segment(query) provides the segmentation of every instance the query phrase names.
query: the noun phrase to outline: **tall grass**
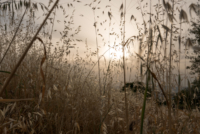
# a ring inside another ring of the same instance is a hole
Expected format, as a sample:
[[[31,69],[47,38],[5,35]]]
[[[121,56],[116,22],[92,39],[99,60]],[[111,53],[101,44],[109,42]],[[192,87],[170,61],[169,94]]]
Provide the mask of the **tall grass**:
[[[67,133],[80,134],[91,133],[106,134],[139,133],[143,134],[152,133],[200,133],[199,110],[196,104],[195,109],[189,108],[186,97],[184,100],[185,109],[180,110],[178,102],[176,108],[172,108],[173,101],[172,97],[174,88],[178,88],[178,92],[181,93],[181,57],[181,45],[189,40],[182,40],[183,33],[181,29],[186,25],[183,21],[190,20],[186,17],[187,13],[182,6],[179,15],[179,23],[176,22],[176,8],[180,6],[181,2],[170,1],[161,3],[149,0],[147,1],[139,1],[137,9],[141,12],[142,23],[129,13],[129,9],[131,1],[124,0],[120,7],[120,12],[116,13],[111,9],[113,5],[111,1],[108,5],[103,5],[100,1],[96,1],[86,4],[86,8],[93,8],[94,25],[96,45],[95,50],[91,50],[89,42],[85,41],[85,51],[85,55],[80,54],[75,44],[76,42],[83,43],[82,39],[78,35],[80,31],[80,27],[74,29],[74,3],[82,4],[79,0],[72,3],[67,3],[65,7],[57,0],[49,11],[39,28],[35,23],[35,17],[28,17],[28,24],[22,21],[26,16],[28,12],[18,12],[20,17],[14,17],[12,23],[5,25],[1,21],[0,44],[0,57],[1,61],[0,66],[0,98],[0,133],[46,133],[55,134]],[[56,17],[59,10],[62,10],[65,17],[64,21],[69,23],[64,23],[65,29],[60,32],[61,40],[56,46],[52,47],[56,21]],[[138,76],[140,77],[134,77],[135,81],[140,81],[145,88],[144,94],[138,92],[134,93],[126,87],[124,92],[120,89],[129,82],[127,77]],[[110,52],[111,49],[116,49],[117,45],[110,42],[113,36],[121,41],[123,55],[120,59],[116,59]],[[127,38],[126,32],[128,25],[128,17],[136,23],[138,32]],[[108,42],[105,52],[99,51],[102,46],[100,40],[102,38]],[[111,21],[101,21],[101,16],[97,20],[98,12],[104,12],[107,16],[105,17]],[[109,39],[105,36],[101,29],[107,28],[107,24],[109,24]],[[133,41],[134,49],[129,49],[136,57],[126,54],[126,51],[130,46]],[[178,52],[178,68],[174,66],[176,51]],[[138,61],[133,68],[129,63],[131,58]],[[13,17],[13,11],[7,10],[6,15],[11,18]],[[71,14],[65,15],[65,8],[72,9]],[[114,26],[113,22],[120,23],[119,27],[120,31]],[[151,97],[147,97],[149,89],[153,89]],[[108,63],[105,55],[109,53],[110,57]],[[193,86],[188,82],[189,90]],[[191,9],[195,10],[196,6],[192,5]],[[75,57],[71,57],[72,53],[76,53]],[[167,19],[161,18],[162,14]],[[131,69],[129,75],[127,69]],[[50,14],[54,9],[54,14]],[[120,22],[117,22],[117,16]],[[30,42],[27,46],[26,42]],[[142,79],[146,76],[146,80]]]

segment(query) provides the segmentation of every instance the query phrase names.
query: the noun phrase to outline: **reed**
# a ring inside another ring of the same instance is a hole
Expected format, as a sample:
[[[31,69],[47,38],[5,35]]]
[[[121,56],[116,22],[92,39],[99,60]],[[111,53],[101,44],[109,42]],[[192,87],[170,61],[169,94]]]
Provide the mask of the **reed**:
[[[143,0],[136,2],[129,0],[125,0],[117,6],[110,0],[108,4],[103,1],[95,0],[90,3],[76,0],[72,2],[65,3],[61,3],[57,1],[53,4],[51,0],[48,7],[31,1],[17,1],[13,0],[5,3],[0,3],[0,11],[5,11],[0,14],[1,37],[0,44],[0,98],[0,133],[48,133],[52,134],[56,133],[60,134],[64,133],[83,134],[88,133],[109,134],[138,133],[142,134],[153,133],[200,133],[200,116],[198,108],[198,98],[199,79],[193,80],[192,75],[187,74],[187,83],[188,87],[183,88],[183,77],[185,66],[190,64],[183,65],[181,56],[183,49],[182,45],[185,44],[188,49],[188,53],[192,54],[190,50],[190,46],[194,45],[193,35],[185,39],[183,34],[189,32],[184,28],[190,25],[190,19],[187,15],[188,11],[198,13],[199,8],[197,4],[191,4],[187,12],[184,1],[162,1]],[[95,43],[92,45],[90,39],[83,40],[81,34],[81,25],[77,26],[75,22],[77,5],[85,6],[86,9],[91,9],[92,17],[81,14],[80,17],[89,21],[93,24],[94,37]],[[38,14],[33,13],[37,10],[43,10],[46,14],[40,26],[37,25],[36,20]],[[135,29],[131,36],[128,35],[129,25],[132,25]],[[61,31],[57,30],[56,25],[62,23],[64,27]],[[64,17],[63,22],[56,18],[62,12]],[[54,38],[58,32],[60,37],[58,42],[54,42]],[[128,83],[141,83],[139,85],[127,87]],[[144,87],[145,91],[141,93],[137,91],[140,86]],[[134,14],[132,14],[132,8],[136,8]],[[178,90],[177,93],[173,93],[174,88]],[[113,55],[121,53],[121,57]],[[195,46],[196,50],[200,50],[198,46]],[[116,51],[118,47],[121,47],[120,51]],[[26,17],[27,23],[23,22]],[[180,21],[176,21],[178,16]],[[9,19],[9,23],[4,22]],[[18,10],[18,4],[21,11]],[[48,9],[51,4],[52,8]],[[29,9],[33,9],[32,13]],[[136,18],[140,14],[140,18]]]

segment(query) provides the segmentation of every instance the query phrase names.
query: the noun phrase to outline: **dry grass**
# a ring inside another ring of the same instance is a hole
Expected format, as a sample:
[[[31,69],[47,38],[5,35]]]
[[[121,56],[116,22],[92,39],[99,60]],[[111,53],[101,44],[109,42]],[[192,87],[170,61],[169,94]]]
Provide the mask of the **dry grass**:
[[[143,124],[143,134],[166,134],[170,132],[174,134],[196,134],[200,133],[200,114],[198,108],[190,110],[169,109],[171,103],[167,106],[162,105],[160,106],[155,102],[157,94],[165,94],[165,98],[161,98],[165,101],[166,96],[170,96],[170,90],[176,87],[180,87],[176,79],[180,76],[180,68],[170,67],[175,65],[174,59],[179,59],[180,64],[180,57],[176,56],[175,52],[170,54],[165,49],[171,40],[177,40],[177,36],[183,37],[182,33],[177,33],[177,27],[183,27],[184,24],[176,24],[174,21],[176,27],[169,29],[170,26],[161,24],[158,16],[165,12],[169,13],[169,21],[173,20],[172,9],[169,2],[155,6],[157,19],[153,19],[149,29],[146,29],[148,25],[145,13],[148,13],[142,5],[142,0],[139,4],[143,19],[144,30],[136,23],[139,32],[139,36],[131,36],[126,42],[124,38],[124,48],[128,48],[130,43],[138,39],[139,45],[138,60],[136,69],[122,62],[123,61],[110,58],[104,69],[101,61],[104,57],[99,54],[98,50],[100,46],[98,42],[98,34],[99,25],[95,22],[96,39],[97,43],[96,53],[91,51],[86,41],[86,56],[80,56],[78,52],[74,58],[69,59],[70,55],[69,49],[72,48],[72,40],[76,40],[76,36],[80,31],[72,27],[74,11],[66,18],[70,23],[64,25],[72,29],[70,35],[66,36],[62,35],[61,40],[66,43],[59,47],[51,47],[51,39],[53,27],[55,22],[51,24],[46,25],[39,35],[41,41],[35,41],[33,45],[15,73],[13,78],[2,95],[0,101],[0,133],[4,134],[9,133],[25,133],[74,134],[115,134],[132,133],[136,134],[141,133],[141,116],[143,105],[144,95],[140,93],[132,93],[132,91],[127,89],[126,93],[119,91],[122,87],[119,83],[124,72],[137,69],[137,72],[131,71],[137,76],[134,81],[143,80],[146,71],[149,69],[150,75],[147,79],[149,86],[153,89],[151,98],[147,98]],[[28,11],[29,16],[27,24],[22,23],[18,31],[14,40],[10,43],[15,33],[20,21],[19,17],[22,13],[19,12],[18,17],[14,19],[7,29],[1,27],[0,36],[3,40],[0,40],[0,53],[6,53],[6,48],[11,44],[10,48],[0,66],[0,78],[1,88],[25,50],[27,43],[31,41],[37,30],[37,26],[34,21],[34,16]],[[119,15],[121,23],[120,26],[122,30],[125,25],[121,22],[126,21],[123,17],[123,4],[121,5]],[[110,9],[108,13],[109,25],[109,29],[112,29],[113,14]],[[189,21],[185,11],[181,8],[181,12],[180,22],[184,20]],[[47,53],[44,64],[40,63],[44,58],[44,48],[41,43],[43,40],[46,47]],[[98,74],[92,70],[98,62]],[[121,30],[121,37],[124,37],[125,31]],[[148,46],[148,56],[144,56]],[[8,18],[12,18],[12,14],[8,14]],[[180,52],[181,48],[173,48]],[[137,21],[132,15],[131,20]],[[48,25],[50,25],[52,29],[48,30]],[[114,36],[120,38],[116,32]],[[66,28],[62,33],[68,32]],[[63,7],[56,10],[64,10]],[[192,5],[193,11],[196,6]],[[158,8],[162,7],[162,12]],[[99,59],[94,60],[94,56]],[[165,89],[169,85],[170,89]],[[0,59],[4,56],[1,54]],[[91,5],[87,4],[91,9]],[[1,21],[0,25],[4,25]],[[72,6],[69,3],[68,7]]]
[[[1,132],[6,131],[9,133],[78,133],[99,133],[100,131],[103,133],[125,133],[125,124],[126,124],[124,112],[125,109],[124,104],[124,97],[122,97],[121,92],[117,92],[112,90],[111,105],[108,107],[107,96],[101,98],[97,95],[99,90],[93,90],[91,92],[89,87],[86,88],[84,92],[79,93],[80,88],[71,86],[69,89],[54,87],[54,89],[48,91],[48,94],[45,98],[44,102],[41,102],[39,106],[37,101],[31,102],[29,101],[25,102],[5,103],[1,104]],[[155,104],[148,101],[146,108],[145,118],[144,123],[144,133],[168,133],[168,126],[167,107],[163,106],[159,107],[155,107]],[[172,119],[172,133],[199,133],[200,129],[199,125],[199,121],[200,115],[198,110],[193,110],[192,113],[185,111],[179,111],[179,115],[178,120],[175,114],[173,112]],[[138,93],[137,97],[134,95],[128,95],[129,111],[130,118],[129,127],[130,133],[140,133],[140,123],[141,119],[142,103],[141,99],[143,95]],[[106,117],[104,121],[101,124],[101,116]],[[100,100],[103,100],[103,106]],[[96,87],[91,87],[94,89]],[[100,124],[102,125],[100,129]]]

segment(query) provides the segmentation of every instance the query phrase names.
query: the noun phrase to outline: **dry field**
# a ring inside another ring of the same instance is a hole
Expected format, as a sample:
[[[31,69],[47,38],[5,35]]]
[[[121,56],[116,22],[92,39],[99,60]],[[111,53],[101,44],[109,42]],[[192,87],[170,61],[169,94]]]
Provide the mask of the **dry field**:
[[[85,42],[79,39],[80,26],[76,27],[74,23],[75,2],[80,4],[84,1],[75,0],[66,6],[59,4],[59,0],[49,1],[48,6],[29,0],[22,1],[12,0],[8,0],[0,4],[0,45],[0,133],[5,134],[37,134],[41,133],[48,134],[159,134],[200,134],[200,115],[197,103],[192,103],[196,96],[198,97],[199,79],[194,79],[186,70],[187,66],[191,65],[185,57],[193,55],[199,56],[199,46],[193,46],[197,52],[194,54],[191,49],[195,42],[194,38],[199,39],[197,32],[199,27],[199,3],[189,3],[188,7],[189,11],[196,14],[195,18],[189,17],[188,12],[184,10],[186,2],[182,0],[168,1],[138,0],[136,9],[141,15],[141,23],[134,16],[127,13],[128,7],[126,8],[128,0],[124,0],[119,7],[118,16],[120,19],[120,24],[118,28],[112,26],[116,16],[112,11],[112,4],[106,5],[105,9],[102,9],[101,0],[95,0],[90,3],[85,4],[93,13],[92,19],[94,19],[93,28],[95,32],[96,42],[92,45],[96,47],[93,52],[86,40]],[[132,74],[134,81],[142,81],[145,87],[144,94],[137,92],[133,93],[129,88],[125,88],[125,91],[121,91],[123,85],[127,83]],[[63,23],[65,28],[60,33],[60,42],[53,43],[55,28],[59,21],[55,19],[56,13],[61,11],[65,16]],[[116,50],[116,44],[111,45],[110,40],[110,36],[119,37],[121,49],[120,51],[123,56],[112,55],[111,49]],[[125,37],[126,29],[126,24],[130,21],[134,22],[139,33],[130,37]],[[199,73],[198,64],[200,60],[194,59],[192,66],[188,69],[193,70],[196,77]],[[106,51],[102,53],[98,50],[103,46],[99,36],[108,40]],[[78,48],[74,42],[79,42],[84,44],[85,55],[79,54]],[[105,33],[101,33],[102,26],[107,24],[109,31],[109,37],[103,37]],[[104,14],[104,10],[108,21],[101,22],[99,18],[96,14],[100,12]],[[43,20],[39,23],[36,18],[38,9],[43,13]],[[172,93],[174,89],[178,89],[177,100],[173,99]],[[131,50],[130,45],[136,42],[139,50]],[[157,104],[158,95],[165,104],[159,105]],[[146,95],[150,88],[151,90],[151,98]],[[131,61],[131,54],[135,56],[135,61]],[[188,101],[188,94],[194,97]],[[127,63],[136,63],[133,67]],[[176,103],[175,109],[171,106]],[[120,29],[119,33],[114,32]],[[71,12],[66,15],[66,11]],[[74,58],[70,53],[74,53]],[[104,55],[109,54],[109,58]],[[180,91],[190,91],[188,93]],[[185,25],[189,26],[188,30]]]

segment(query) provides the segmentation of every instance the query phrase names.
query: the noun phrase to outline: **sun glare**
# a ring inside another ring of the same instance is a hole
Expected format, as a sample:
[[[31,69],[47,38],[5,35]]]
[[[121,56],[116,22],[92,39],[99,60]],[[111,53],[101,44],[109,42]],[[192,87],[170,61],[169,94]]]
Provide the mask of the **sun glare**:
[[[121,59],[123,58],[123,49],[122,45],[118,45],[114,46],[114,47],[110,49],[110,58],[114,59],[118,59],[116,60]],[[127,58],[128,54],[126,51],[126,48],[125,51],[125,55]]]

